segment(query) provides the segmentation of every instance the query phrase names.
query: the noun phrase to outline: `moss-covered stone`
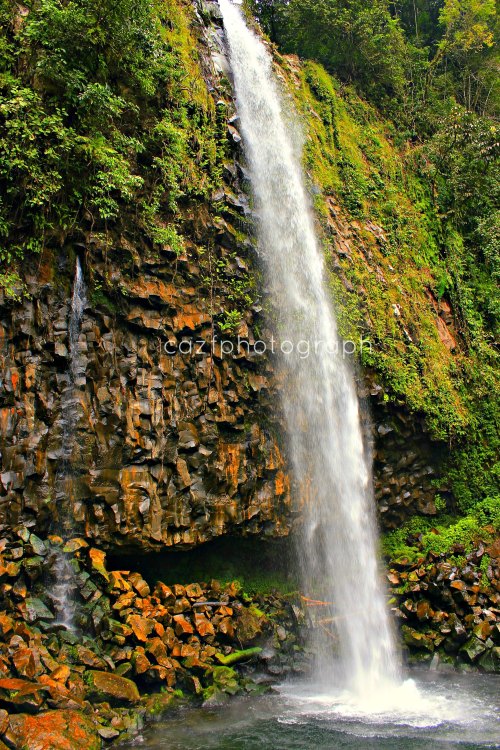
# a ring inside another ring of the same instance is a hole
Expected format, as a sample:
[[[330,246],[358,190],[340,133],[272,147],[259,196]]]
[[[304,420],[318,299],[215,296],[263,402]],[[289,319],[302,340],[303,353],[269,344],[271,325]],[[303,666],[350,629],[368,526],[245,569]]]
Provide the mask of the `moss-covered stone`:
[[[476,661],[486,650],[486,647],[483,641],[474,636],[473,635],[461,648],[459,653],[463,654],[472,662]]]
[[[430,634],[420,632],[408,626],[402,625],[402,631],[403,639],[406,645],[418,649],[424,649],[430,652],[434,652],[434,642]]]
[[[238,615],[237,626],[238,637],[243,646],[249,645],[261,634],[266,619],[263,613],[256,607],[249,606],[251,607],[243,607]]]
[[[25,604],[26,619],[32,623],[41,620],[49,621],[54,620],[54,614],[48,608],[42,600],[38,598],[28,597],[25,601],[24,606]]]
[[[140,695],[136,684],[132,680],[113,673],[94,670],[89,670],[85,675],[86,681],[88,688],[88,696],[93,699],[104,700],[118,705],[123,704],[128,705],[140,702]]]

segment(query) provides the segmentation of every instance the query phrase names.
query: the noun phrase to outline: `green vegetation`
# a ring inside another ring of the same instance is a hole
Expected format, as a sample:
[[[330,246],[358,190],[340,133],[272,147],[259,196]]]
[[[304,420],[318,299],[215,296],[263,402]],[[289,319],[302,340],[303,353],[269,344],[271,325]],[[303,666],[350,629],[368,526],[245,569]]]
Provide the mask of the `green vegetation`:
[[[479,541],[490,543],[500,532],[500,498],[487,498],[476,505],[469,515],[459,518],[441,514],[435,519],[415,517],[402,527],[386,534],[383,539],[383,553],[392,560],[405,559],[409,562],[414,562],[430,553],[461,557],[470,552]],[[488,555],[485,555],[481,564],[485,572],[488,565]]]
[[[231,666],[237,663],[248,660],[262,652],[262,647],[253,647],[242,650],[236,651],[226,656],[220,653],[215,653],[215,658],[224,666]]]
[[[229,311],[225,311],[221,317],[221,319],[218,324],[219,329],[221,333],[235,334],[237,332],[242,320],[240,312],[237,310],[233,310]]]
[[[254,6],[272,37],[285,52],[297,52],[303,57],[319,61],[346,80],[355,80],[365,92],[371,92],[380,98],[392,101],[395,95],[401,95],[404,87],[404,61],[405,43],[403,33],[396,19],[391,16],[388,4],[385,0],[307,0],[257,0]]]
[[[24,257],[81,236],[82,230],[105,234],[122,222],[125,209],[136,230],[153,245],[169,247],[176,254],[183,252],[183,239],[179,231],[180,207],[199,197],[206,198],[220,177],[219,140],[220,125],[213,101],[202,78],[197,59],[196,42],[190,30],[191,4],[169,0],[127,0],[119,4],[103,0],[33,0],[24,7],[10,0],[0,0],[0,257],[3,266],[0,283],[11,296],[19,295],[18,267]]]
[[[495,43],[498,30],[494,0],[374,0],[249,0],[249,4],[274,42],[285,52],[292,52],[321,63],[344,82],[355,84],[359,91],[388,113],[398,116],[399,124],[415,134],[434,132],[439,126],[439,119],[448,114],[452,101],[469,111],[492,117],[498,112],[499,96],[497,71],[498,55]]]
[[[325,253],[330,265],[332,293],[338,302],[341,334],[349,338],[365,337],[373,346],[363,348],[362,364],[378,371],[390,400],[406,403],[412,411],[424,414],[432,436],[449,444],[450,456],[445,472],[462,512],[467,512],[481,499],[499,492],[500,419],[497,335],[500,304],[498,292],[498,213],[493,210],[498,200],[497,129],[490,119],[455,102],[449,107],[448,116],[422,141],[408,138],[408,130],[381,116],[379,109],[359,96],[355,88],[363,88],[362,80],[353,75],[356,85],[347,85],[311,59],[298,64],[294,58],[279,57],[298,107],[303,113],[306,133],[305,162],[315,196],[315,206],[323,225]],[[372,91],[371,99],[382,103]],[[317,7],[333,4],[327,0]]]

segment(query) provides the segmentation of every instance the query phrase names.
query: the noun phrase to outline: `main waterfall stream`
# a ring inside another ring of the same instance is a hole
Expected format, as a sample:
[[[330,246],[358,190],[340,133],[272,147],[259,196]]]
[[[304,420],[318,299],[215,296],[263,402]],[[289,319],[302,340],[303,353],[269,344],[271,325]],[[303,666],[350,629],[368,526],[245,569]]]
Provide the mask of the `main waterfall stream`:
[[[364,449],[354,377],[340,347],[335,318],[325,278],[321,248],[316,234],[301,163],[300,132],[289,113],[273,73],[272,60],[260,38],[248,28],[239,9],[228,0],[220,0],[229,49],[240,125],[249,166],[259,230],[259,248],[267,274],[270,299],[276,318],[276,334],[279,341],[282,403],[295,479],[303,501],[304,529],[300,546],[300,566],[303,573],[303,586],[309,597],[322,596],[321,619],[314,648],[318,656],[315,676],[326,685],[341,682],[358,694],[369,694],[398,679],[398,661],[377,564],[376,533],[370,463]],[[338,655],[331,645],[338,636]]]

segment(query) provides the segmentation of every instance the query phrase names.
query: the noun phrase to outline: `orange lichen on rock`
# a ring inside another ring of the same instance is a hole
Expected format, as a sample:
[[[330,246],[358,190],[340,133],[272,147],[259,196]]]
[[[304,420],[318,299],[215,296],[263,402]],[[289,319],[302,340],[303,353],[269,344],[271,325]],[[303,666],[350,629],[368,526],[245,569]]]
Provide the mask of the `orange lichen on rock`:
[[[34,716],[23,714],[12,715],[9,719],[9,728],[6,733],[5,737],[17,747],[29,750],[99,750],[101,742],[94,724],[90,718],[77,711],[67,710],[46,711]]]

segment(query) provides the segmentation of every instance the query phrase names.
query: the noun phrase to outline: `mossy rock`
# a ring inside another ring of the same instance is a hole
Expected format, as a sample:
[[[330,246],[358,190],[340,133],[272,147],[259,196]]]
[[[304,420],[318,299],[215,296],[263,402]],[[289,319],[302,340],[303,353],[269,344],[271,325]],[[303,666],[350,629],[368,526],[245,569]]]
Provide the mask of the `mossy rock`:
[[[434,652],[434,643],[430,635],[418,631],[408,626],[404,625],[402,627],[402,632],[404,643],[411,648],[424,649],[430,652]]]
[[[254,605],[242,608],[239,614],[237,625],[238,638],[243,646],[250,644],[259,636],[261,635],[267,619],[262,611],[261,611]]]
[[[227,655],[225,655],[216,652],[215,657],[219,663],[225,666],[232,666],[232,665],[243,661],[247,661],[262,652],[262,647],[255,647],[237,651],[235,651]]]
[[[229,695],[218,689],[215,685],[211,685],[203,690],[203,706],[218,706],[226,704],[229,700]]]
[[[239,692],[241,688],[239,683],[237,671],[227,666],[220,666],[212,669],[211,672],[211,676],[214,688],[230,695],[234,695]]]
[[[484,653],[479,659],[478,662],[479,665],[485,672],[500,673],[500,647],[493,647],[493,648]]]
[[[271,685],[264,683],[258,683],[249,679],[244,681],[243,686],[244,691],[254,697],[266,694],[272,690]]]
[[[143,700],[144,707],[147,715],[152,716],[158,716],[177,705],[184,699],[184,693],[180,690],[173,691],[164,691],[146,696]]]
[[[473,662],[486,651],[486,647],[484,642],[477,638],[476,636],[472,636],[460,649],[460,654],[466,655],[467,658],[472,662]]]
[[[105,701],[115,704],[134,704],[140,702],[140,695],[136,684],[131,680],[116,674],[94,670],[90,670],[85,674],[85,678],[88,688],[88,698]]]
[[[90,548],[88,553],[91,567],[95,574],[106,583],[109,583],[109,574],[105,566],[106,556],[105,552],[96,548]]]
[[[26,614],[26,618],[28,622],[32,623],[38,620],[54,620],[54,615],[48,608],[41,599],[32,597],[25,600]]]

